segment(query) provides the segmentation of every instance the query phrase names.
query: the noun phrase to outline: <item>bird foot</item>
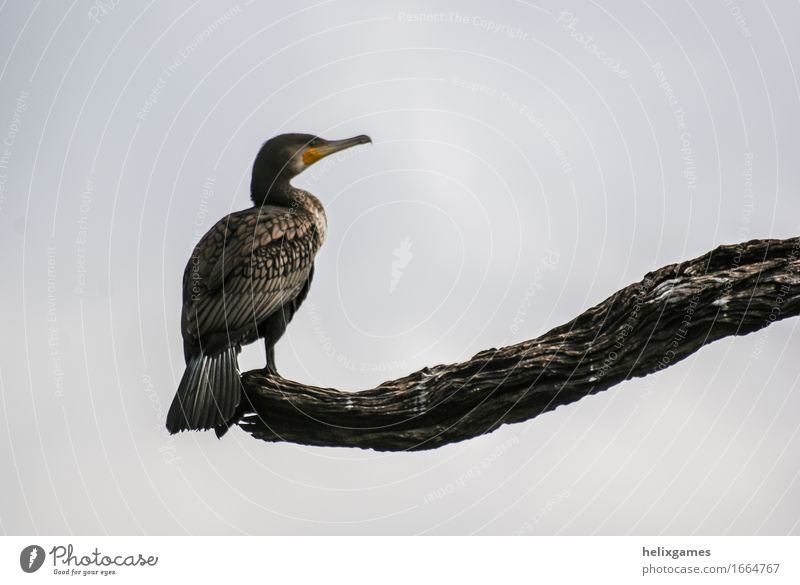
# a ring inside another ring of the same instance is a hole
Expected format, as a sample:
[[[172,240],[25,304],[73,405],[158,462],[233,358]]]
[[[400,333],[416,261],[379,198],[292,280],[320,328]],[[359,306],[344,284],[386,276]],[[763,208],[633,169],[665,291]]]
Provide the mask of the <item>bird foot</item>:
[[[265,374],[276,377],[280,377],[280,375],[277,371],[277,369],[273,366],[268,364],[260,371]]]

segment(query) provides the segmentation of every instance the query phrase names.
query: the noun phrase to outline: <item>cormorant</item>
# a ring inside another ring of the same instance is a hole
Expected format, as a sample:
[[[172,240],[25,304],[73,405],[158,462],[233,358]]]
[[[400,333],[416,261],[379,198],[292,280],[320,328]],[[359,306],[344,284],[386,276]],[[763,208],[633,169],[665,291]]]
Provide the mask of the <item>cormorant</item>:
[[[183,305],[181,322],[186,368],[167,416],[166,427],[173,434],[183,430],[205,430],[214,428],[220,437],[242,415],[242,395],[237,360],[241,347],[263,337],[266,349],[266,370],[276,374],[274,347],[307,294],[313,277],[314,258],[326,235],[326,216],[321,202],[311,193],[291,186],[291,179],[322,158],[353,146],[372,142],[367,135],[331,141],[307,134],[283,134],[264,142],[254,162],[251,183],[253,207],[227,215],[215,224],[198,242],[185,269],[183,279]]]

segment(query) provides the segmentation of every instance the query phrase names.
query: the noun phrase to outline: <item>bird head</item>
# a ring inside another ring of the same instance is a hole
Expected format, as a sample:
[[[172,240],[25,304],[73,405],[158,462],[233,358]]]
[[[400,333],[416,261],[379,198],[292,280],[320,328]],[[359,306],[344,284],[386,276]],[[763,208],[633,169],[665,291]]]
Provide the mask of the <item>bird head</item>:
[[[325,157],[357,145],[371,143],[371,139],[365,135],[339,140],[328,140],[309,134],[292,133],[279,135],[265,142],[259,152],[254,163],[251,184],[251,196],[256,205],[260,205],[272,193],[281,193],[289,188],[289,181],[304,170]]]

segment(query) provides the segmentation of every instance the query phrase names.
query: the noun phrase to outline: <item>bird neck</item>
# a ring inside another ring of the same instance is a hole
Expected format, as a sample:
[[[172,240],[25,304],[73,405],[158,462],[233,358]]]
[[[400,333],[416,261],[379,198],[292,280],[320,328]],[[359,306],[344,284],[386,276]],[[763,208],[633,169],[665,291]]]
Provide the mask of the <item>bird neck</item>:
[[[292,207],[297,204],[295,202],[297,190],[292,187],[288,179],[279,178],[266,182],[256,182],[255,177],[251,184],[251,198],[255,206],[258,207],[265,205],[273,205],[285,207]]]

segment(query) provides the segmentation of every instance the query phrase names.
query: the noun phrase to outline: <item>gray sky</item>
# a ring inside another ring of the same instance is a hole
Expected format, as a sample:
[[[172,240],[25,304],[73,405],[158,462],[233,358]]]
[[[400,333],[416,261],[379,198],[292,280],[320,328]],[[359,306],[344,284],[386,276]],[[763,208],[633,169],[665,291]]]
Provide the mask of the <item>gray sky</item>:
[[[575,534],[799,534],[798,320],[785,321],[749,337],[715,343],[675,367],[485,437],[424,453],[393,454],[260,443],[237,429],[218,442],[210,432],[167,437],[161,422],[183,370],[179,325],[181,273],[195,240],[222,215],[248,206],[249,167],[262,141],[280,132],[310,132],[334,139],[367,132],[375,142],[310,171],[296,180],[325,202],[330,226],[310,295],[277,350],[278,366],[287,378],[357,391],[428,365],[464,360],[479,350],[528,339],[560,324],[656,267],[700,255],[717,245],[755,238],[796,236],[800,231],[800,94],[798,75],[800,5],[795,2],[574,2],[564,14],[556,2],[269,3],[120,3],[102,10],[93,4],[8,1],[0,4],[0,242],[5,252],[0,363],[0,468],[0,531],[7,533],[216,534],[484,533]],[[264,365],[260,344],[241,354],[242,370]]]

